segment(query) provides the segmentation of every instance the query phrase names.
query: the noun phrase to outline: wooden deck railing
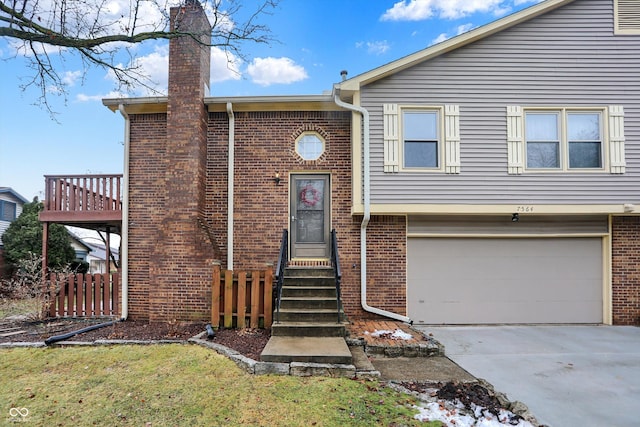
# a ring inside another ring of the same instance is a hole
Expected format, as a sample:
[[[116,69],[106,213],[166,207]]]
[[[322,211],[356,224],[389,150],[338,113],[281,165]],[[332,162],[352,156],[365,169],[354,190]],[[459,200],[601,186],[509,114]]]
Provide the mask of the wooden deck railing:
[[[222,270],[220,265],[214,265],[212,288],[212,305],[211,322],[213,327],[238,328],[270,328],[272,323],[273,299],[273,269],[250,271],[240,271]]]
[[[44,210],[41,214],[41,220],[53,222],[60,221],[114,221],[121,220],[122,208],[122,173],[112,175],[87,175],[45,176],[45,193]]]
[[[54,317],[93,317],[114,316],[118,315],[120,273],[84,274],[56,275],[49,280],[54,286],[55,291],[49,298],[49,316]]]

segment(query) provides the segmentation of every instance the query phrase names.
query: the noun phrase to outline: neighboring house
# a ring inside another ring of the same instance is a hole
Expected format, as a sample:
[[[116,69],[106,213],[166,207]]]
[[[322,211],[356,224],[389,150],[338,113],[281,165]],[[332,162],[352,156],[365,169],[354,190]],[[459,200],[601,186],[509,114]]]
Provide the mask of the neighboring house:
[[[91,243],[84,241],[91,248],[91,252],[88,253],[86,260],[89,264],[89,273],[94,274],[102,274],[117,271],[117,266],[112,259],[107,263],[106,259],[107,254],[104,245],[96,244],[92,242]],[[119,253],[118,249],[112,247],[110,253],[117,263],[119,259]],[[107,271],[107,264],[110,266]]]
[[[329,255],[328,229],[338,230],[345,311],[350,318],[382,315],[405,321],[434,324],[537,323],[638,323],[640,314],[640,61],[640,3],[620,0],[547,0],[527,9],[335,85],[332,96],[208,97],[209,51],[187,37],[170,41],[169,94],[166,98],[107,99],[104,104],[125,116],[128,196],[123,237],[127,243],[129,316],[148,320],[207,319],[211,305],[210,282],[211,263],[217,258],[230,269],[258,269],[277,260],[282,228],[291,231],[291,262],[295,265],[324,265]],[[179,9],[206,33],[209,25],[196,5]]]
[[[23,205],[29,201],[9,187],[0,187],[0,277],[2,277],[5,271],[4,256],[4,252],[2,240],[2,236],[11,223],[22,213]]]
[[[111,248],[110,255],[114,257],[109,261],[109,270],[106,269],[107,264],[106,259],[107,255],[104,244],[87,241],[95,239],[99,241],[99,237],[82,237],[72,231],[67,229],[69,235],[71,239],[71,244],[76,254],[76,260],[88,263],[88,274],[100,274],[117,271],[117,266],[114,262],[114,258],[117,264],[119,257],[119,252],[117,248]]]
[[[67,229],[70,239],[70,243],[75,252],[76,256],[76,261],[81,262],[88,262],[88,257],[92,249],[88,244],[83,241],[81,237],[77,235],[68,229]]]

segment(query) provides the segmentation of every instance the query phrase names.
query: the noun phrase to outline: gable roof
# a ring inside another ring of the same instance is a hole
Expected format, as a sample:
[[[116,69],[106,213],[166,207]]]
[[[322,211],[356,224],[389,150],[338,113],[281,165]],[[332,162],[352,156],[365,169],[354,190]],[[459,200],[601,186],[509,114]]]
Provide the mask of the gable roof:
[[[0,187],[0,194],[9,194],[23,203],[23,204],[28,203],[28,200],[22,196],[10,187]]]
[[[335,88],[340,90],[345,95],[358,91],[361,87],[413,66],[487,37],[499,32],[573,2],[577,0],[547,0],[477,28],[394,61],[336,84]]]

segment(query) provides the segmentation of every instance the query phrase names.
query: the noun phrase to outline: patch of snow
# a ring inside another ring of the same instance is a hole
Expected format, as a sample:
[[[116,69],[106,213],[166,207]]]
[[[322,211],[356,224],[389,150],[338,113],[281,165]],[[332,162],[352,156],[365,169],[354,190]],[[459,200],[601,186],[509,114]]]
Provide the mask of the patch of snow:
[[[501,409],[498,417],[492,414],[484,408],[476,405],[472,405],[472,411],[467,411],[459,401],[454,402],[442,400],[438,400],[432,402],[424,403],[416,407],[420,411],[414,418],[420,421],[440,421],[449,427],[500,427],[504,426],[527,427],[534,427],[531,423],[525,420],[520,420],[517,424],[513,424],[509,421],[515,416],[509,410]]]
[[[380,337],[389,338],[397,340],[410,340],[414,338],[411,334],[405,332],[400,329],[396,329],[395,331],[387,330],[376,330],[372,333],[370,335],[374,337]],[[367,330],[364,334],[370,334]]]

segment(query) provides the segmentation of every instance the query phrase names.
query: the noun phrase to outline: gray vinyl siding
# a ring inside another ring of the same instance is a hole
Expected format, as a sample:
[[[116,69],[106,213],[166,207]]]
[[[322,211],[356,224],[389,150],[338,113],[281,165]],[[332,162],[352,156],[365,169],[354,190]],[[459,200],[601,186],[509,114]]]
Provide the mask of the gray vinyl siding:
[[[362,105],[369,110],[371,121],[371,175],[372,203],[495,204],[608,204],[640,203],[640,36],[614,36],[613,0],[578,0],[566,6],[479,41],[397,73],[362,88]],[[506,107],[511,105],[563,107],[621,105],[625,108],[626,174],[616,175],[605,172],[526,172],[521,175],[507,175],[507,148]],[[439,172],[402,172],[395,174],[383,173],[383,107],[384,103],[438,106],[451,104],[460,106],[460,142],[461,174],[450,175]]]
[[[21,201],[9,194],[0,195],[0,200],[4,200],[9,202],[16,203],[16,219],[22,212],[22,207],[23,205]],[[2,236],[11,223],[10,221],[0,220],[0,246],[4,245],[2,244]]]

